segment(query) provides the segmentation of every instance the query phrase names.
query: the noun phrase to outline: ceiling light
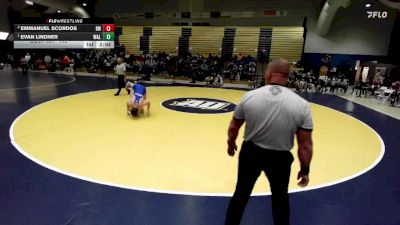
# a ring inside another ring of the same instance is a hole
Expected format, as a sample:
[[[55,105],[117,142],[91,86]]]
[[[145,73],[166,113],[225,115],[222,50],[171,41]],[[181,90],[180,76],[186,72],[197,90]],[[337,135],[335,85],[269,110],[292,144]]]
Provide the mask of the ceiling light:
[[[61,13],[61,10],[57,10],[57,13]]]
[[[85,8],[87,5],[86,3],[82,3],[82,4]]]
[[[31,5],[35,4],[31,1],[27,0],[25,1],[27,5]]]
[[[368,8],[371,7],[371,4],[367,3],[369,4],[366,4],[367,9]]]

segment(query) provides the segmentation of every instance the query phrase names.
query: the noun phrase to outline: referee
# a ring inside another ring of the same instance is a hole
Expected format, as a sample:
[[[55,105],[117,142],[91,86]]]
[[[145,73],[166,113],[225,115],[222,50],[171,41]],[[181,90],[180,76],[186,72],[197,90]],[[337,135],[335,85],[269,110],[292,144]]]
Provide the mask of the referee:
[[[124,63],[122,63],[122,58],[118,57],[120,58],[117,58],[117,64],[114,69],[115,71],[115,73],[118,77],[118,92],[113,95],[118,96],[122,88],[125,88],[126,79],[127,79],[126,71],[126,67]],[[129,95],[130,93],[131,92],[127,89],[126,89]]]
[[[289,65],[286,59],[277,59],[269,62],[265,77],[267,85],[258,89],[246,93],[236,108],[228,130],[228,154],[233,157],[237,149],[236,140],[240,128],[246,121],[244,139],[239,156],[238,176],[235,193],[228,206],[225,225],[239,225],[245,208],[255,183],[262,171],[266,174],[270,184],[272,195],[272,212],[275,225],[289,225],[290,210],[288,190],[288,186],[292,163],[294,159],[290,151],[293,147],[294,138],[296,134],[298,143],[298,155],[302,169],[298,172],[299,186],[304,187],[309,184],[309,168],[313,152],[312,135],[313,124],[308,102],[289,89],[283,86],[288,82]]]

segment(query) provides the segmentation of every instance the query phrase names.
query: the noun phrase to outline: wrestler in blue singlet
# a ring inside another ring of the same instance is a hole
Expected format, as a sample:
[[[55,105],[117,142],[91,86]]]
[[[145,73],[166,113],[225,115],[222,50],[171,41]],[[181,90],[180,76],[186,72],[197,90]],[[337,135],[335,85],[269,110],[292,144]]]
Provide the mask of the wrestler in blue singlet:
[[[135,103],[139,104],[140,102],[140,101],[146,93],[146,87],[140,84],[136,83],[137,84],[134,84],[132,88],[134,93],[134,103]]]

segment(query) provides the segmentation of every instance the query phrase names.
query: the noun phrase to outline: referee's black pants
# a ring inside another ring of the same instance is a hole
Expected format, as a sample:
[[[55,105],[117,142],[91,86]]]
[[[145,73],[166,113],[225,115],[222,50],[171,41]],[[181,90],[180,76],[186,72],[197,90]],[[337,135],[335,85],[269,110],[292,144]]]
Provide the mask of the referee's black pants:
[[[118,90],[116,94],[119,94],[122,88],[125,88],[126,83],[125,80],[125,76],[123,75],[118,75]],[[131,92],[127,89],[128,94]]]
[[[23,75],[27,75],[28,74],[28,70],[29,68],[27,64],[22,64],[21,67]]]
[[[251,194],[254,185],[261,172],[264,171],[269,181],[272,194],[272,211],[274,223],[276,225],[289,225],[290,210],[288,190],[288,186],[291,168],[291,165],[294,159],[292,155],[289,151],[275,151],[261,148],[250,141],[243,142],[239,157],[238,179],[234,195],[230,201],[227,212],[225,225],[239,225],[246,205]]]

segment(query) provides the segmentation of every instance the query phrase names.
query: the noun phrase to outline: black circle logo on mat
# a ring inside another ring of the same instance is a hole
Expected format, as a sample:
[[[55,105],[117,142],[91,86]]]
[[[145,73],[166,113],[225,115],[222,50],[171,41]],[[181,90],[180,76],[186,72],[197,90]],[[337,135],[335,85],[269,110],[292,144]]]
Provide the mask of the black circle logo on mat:
[[[230,102],[222,100],[206,98],[177,98],[173,99],[166,100],[161,103],[163,107],[172,110],[189,113],[208,114],[214,114],[231,112],[235,109],[236,105]]]

